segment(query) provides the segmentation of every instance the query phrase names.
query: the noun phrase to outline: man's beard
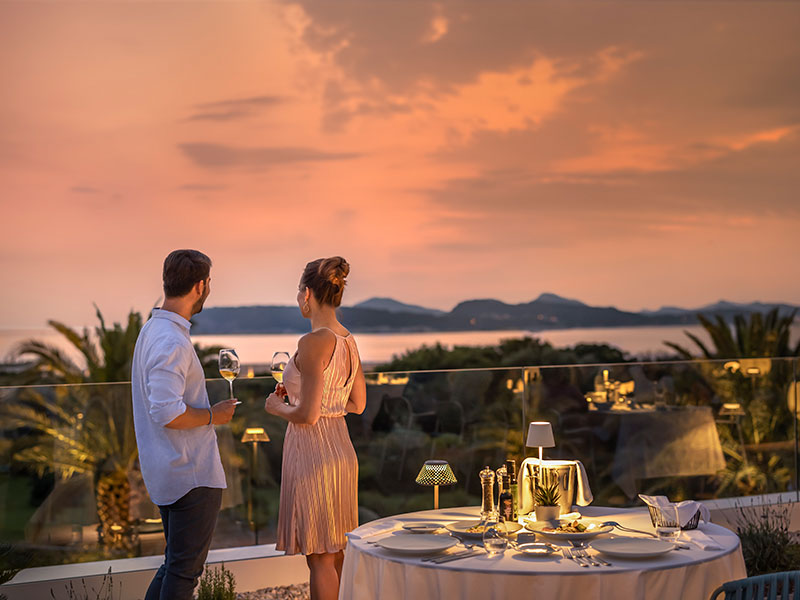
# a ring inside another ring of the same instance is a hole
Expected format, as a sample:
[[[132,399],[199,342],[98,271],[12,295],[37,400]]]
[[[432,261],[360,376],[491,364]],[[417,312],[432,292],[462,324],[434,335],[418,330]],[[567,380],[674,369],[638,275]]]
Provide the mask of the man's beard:
[[[205,302],[209,295],[209,291],[206,286],[204,295],[196,301],[192,308],[192,315],[202,312],[203,307]]]

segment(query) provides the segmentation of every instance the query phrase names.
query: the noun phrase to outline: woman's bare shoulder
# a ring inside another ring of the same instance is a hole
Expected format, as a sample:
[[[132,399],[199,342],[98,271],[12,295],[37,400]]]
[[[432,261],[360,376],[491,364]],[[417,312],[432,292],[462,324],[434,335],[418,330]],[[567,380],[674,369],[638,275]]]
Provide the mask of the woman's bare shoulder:
[[[322,328],[303,335],[298,342],[298,353],[302,356],[309,358],[320,356],[329,356],[336,342],[336,337],[333,332],[328,329]]]

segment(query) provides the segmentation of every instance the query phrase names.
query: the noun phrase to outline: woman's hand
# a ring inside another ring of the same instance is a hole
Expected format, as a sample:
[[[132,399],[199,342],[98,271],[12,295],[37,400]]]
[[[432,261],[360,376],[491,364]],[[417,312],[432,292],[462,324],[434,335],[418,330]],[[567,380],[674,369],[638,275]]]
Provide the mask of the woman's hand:
[[[267,413],[279,416],[281,415],[281,409],[285,408],[284,397],[279,395],[278,395],[276,387],[276,391],[269,395],[266,399],[264,408]]]

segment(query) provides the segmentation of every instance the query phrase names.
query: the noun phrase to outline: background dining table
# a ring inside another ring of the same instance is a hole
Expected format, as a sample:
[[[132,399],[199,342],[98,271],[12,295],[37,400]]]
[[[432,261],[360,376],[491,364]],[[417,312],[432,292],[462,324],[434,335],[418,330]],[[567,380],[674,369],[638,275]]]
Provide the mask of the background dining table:
[[[714,524],[701,522],[700,529],[719,549],[705,550],[690,542],[691,533],[684,532],[679,539],[689,547],[650,558],[620,558],[602,555],[589,548],[589,555],[604,558],[611,566],[582,567],[559,552],[546,557],[533,557],[522,554],[510,547],[502,555],[490,556],[482,550],[465,558],[439,564],[423,561],[425,557],[396,554],[379,546],[376,542],[389,536],[414,535],[401,528],[407,524],[430,522],[445,524],[462,520],[478,520],[479,507],[462,507],[397,515],[368,523],[351,532],[346,551],[339,596],[339,600],[423,600],[429,598],[458,598],[464,600],[477,600],[536,597],[553,600],[658,599],[707,600],[713,590],[726,581],[747,577],[738,536],[729,530]],[[626,509],[588,506],[579,508],[582,515],[592,521],[613,520],[624,526],[647,531],[654,531],[646,508]],[[649,537],[616,529],[603,537]],[[567,542],[547,540],[537,535],[537,539],[569,547]],[[448,551],[464,550],[462,545]]]

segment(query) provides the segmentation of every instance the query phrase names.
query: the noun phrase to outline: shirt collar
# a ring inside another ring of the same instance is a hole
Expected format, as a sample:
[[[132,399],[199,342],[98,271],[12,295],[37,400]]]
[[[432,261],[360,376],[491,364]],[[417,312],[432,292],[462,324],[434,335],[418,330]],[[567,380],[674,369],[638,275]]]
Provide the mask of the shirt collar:
[[[152,312],[152,318],[163,318],[173,322],[184,328],[188,333],[192,323],[180,315],[174,312],[167,310],[156,308],[154,308]]]

